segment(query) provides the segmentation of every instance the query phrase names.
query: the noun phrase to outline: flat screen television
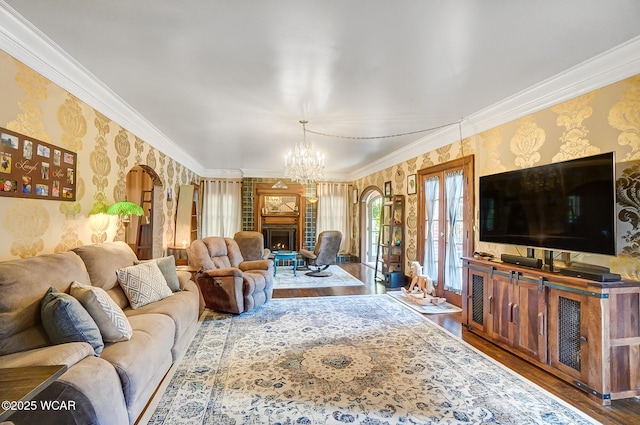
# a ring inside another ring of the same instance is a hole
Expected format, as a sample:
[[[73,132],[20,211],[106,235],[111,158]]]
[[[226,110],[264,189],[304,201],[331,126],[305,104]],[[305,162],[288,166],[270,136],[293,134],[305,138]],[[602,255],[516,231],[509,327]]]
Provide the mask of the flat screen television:
[[[480,241],[556,250],[616,255],[615,169],[615,153],[607,153],[567,161],[480,177],[479,184],[480,211],[479,236]]]

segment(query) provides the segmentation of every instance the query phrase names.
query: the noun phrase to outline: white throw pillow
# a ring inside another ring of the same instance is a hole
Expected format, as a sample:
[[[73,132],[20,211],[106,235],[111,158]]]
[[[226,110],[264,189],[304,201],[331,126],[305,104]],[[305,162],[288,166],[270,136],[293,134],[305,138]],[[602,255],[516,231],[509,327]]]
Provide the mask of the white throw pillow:
[[[118,281],[130,302],[132,308],[135,309],[156,301],[161,300],[173,294],[159,268],[156,262],[147,262],[136,265],[122,268],[117,271]]]
[[[95,321],[105,342],[115,342],[128,340],[131,338],[133,331],[129,322],[126,316],[122,310],[108,294],[101,288],[88,285],[84,285],[76,281],[72,285],[70,291],[71,295],[79,301]]]

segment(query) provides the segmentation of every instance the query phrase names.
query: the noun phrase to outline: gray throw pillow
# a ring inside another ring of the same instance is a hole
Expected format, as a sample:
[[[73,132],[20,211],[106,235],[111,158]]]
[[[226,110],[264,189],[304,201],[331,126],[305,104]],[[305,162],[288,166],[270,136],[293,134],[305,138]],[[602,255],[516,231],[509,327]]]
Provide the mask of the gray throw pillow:
[[[59,344],[71,342],[87,342],[93,347],[96,357],[100,355],[104,347],[104,343],[98,327],[95,322],[79,301],[70,295],[63,293],[52,287],[51,287],[41,302],[41,317],[43,325],[48,336],[54,344]]]
[[[134,264],[138,264],[150,261],[156,262],[170,289],[174,292],[181,291],[180,284],[177,276],[176,269],[175,257],[172,255],[169,256],[150,260],[135,261]]]

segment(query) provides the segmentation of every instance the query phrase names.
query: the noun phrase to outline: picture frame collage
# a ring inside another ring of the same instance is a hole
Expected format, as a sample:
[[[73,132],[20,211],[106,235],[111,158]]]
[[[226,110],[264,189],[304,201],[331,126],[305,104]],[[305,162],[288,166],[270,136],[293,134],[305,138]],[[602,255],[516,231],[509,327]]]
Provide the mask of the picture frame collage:
[[[0,196],[67,201],[76,201],[76,182],[77,154],[54,145],[0,127]]]

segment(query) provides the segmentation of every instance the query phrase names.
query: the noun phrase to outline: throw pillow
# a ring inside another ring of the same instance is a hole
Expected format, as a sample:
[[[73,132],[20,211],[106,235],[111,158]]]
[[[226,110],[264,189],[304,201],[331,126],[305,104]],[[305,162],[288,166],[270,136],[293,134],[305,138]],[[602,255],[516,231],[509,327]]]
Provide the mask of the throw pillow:
[[[133,309],[139,308],[152,302],[158,301],[167,297],[173,295],[169,287],[156,262],[147,262],[136,265],[119,269],[117,273],[119,283],[126,295]]]
[[[46,332],[51,341],[55,344],[59,344],[71,342],[88,342],[93,348],[96,356],[100,355],[104,347],[104,343],[99,330],[95,322],[79,301],[74,298],[69,294],[63,293],[52,287],[47,292],[41,303],[41,319]]]
[[[175,257],[172,255],[169,256],[150,260],[136,261],[135,260],[134,264],[141,264],[147,262],[152,261],[156,262],[168,285],[172,292],[176,292],[181,291],[180,285],[176,271]]]
[[[115,302],[102,288],[84,285],[76,281],[72,284],[70,292],[72,296],[78,300],[95,321],[105,342],[115,342],[128,340],[131,338],[133,331],[129,322],[126,316],[122,310]]]

